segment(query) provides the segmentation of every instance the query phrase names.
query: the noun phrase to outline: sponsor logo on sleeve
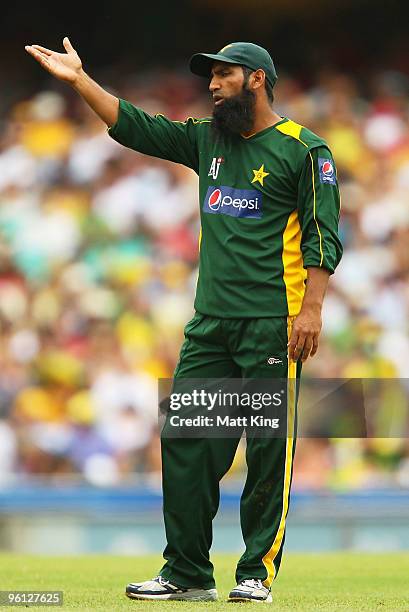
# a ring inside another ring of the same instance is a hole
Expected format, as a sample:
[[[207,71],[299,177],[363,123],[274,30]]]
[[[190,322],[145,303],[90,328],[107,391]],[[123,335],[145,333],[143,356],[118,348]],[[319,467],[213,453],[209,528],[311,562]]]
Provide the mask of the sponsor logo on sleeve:
[[[320,183],[327,184],[336,185],[336,174],[334,166],[332,160],[324,158],[318,158]]]
[[[257,190],[236,189],[226,186],[212,187],[208,188],[203,205],[203,212],[213,214],[222,214],[235,217],[246,218],[254,218],[258,219],[262,218],[262,193]]]

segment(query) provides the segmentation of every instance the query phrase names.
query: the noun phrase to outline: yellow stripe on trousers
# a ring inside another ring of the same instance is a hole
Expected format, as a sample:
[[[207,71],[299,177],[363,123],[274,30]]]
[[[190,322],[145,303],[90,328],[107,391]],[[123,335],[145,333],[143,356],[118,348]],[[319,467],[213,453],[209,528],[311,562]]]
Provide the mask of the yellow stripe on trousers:
[[[296,401],[296,377],[297,363],[292,361],[288,363],[287,384],[287,428],[286,447],[282,504],[282,509],[280,521],[278,529],[271,547],[262,560],[267,572],[267,577],[263,582],[264,586],[270,587],[276,575],[276,569],[274,561],[282,545],[285,531],[286,519],[288,511],[293,456],[294,440],[295,415]],[[293,321],[296,317],[288,317],[287,322],[287,335],[289,340],[291,334]]]

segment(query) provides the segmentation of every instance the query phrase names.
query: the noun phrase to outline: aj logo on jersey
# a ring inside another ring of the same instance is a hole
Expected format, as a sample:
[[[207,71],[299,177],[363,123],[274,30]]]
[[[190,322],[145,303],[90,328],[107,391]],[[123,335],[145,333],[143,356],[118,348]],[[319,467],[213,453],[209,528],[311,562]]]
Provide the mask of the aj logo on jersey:
[[[209,177],[211,176],[214,180],[217,179],[220,167],[220,166],[224,161],[225,160],[221,157],[213,157],[210,167],[208,175]]]
[[[321,183],[335,185],[336,183],[336,175],[334,166],[332,160],[324,158],[318,158],[319,168],[319,175]]]

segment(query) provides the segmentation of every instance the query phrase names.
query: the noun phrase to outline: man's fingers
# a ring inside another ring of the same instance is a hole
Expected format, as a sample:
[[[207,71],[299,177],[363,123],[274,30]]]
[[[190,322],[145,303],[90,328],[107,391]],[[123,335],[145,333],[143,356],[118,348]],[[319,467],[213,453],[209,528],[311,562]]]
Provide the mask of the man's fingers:
[[[53,51],[44,47],[40,45],[32,45],[33,48],[43,53],[48,56],[50,56],[53,52]]]
[[[290,357],[293,361],[298,361],[301,357],[303,353],[304,348],[307,336],[305,333],[298,333],[296,337],[296,340],[293,347],[292,354]]]
[[[311,336],[307,336],[305,340],[305,342],[303,350],[301,357],[302,362],[305,362],[308,358],[310,354],[313,345],[313,341]]]
[[[297,344],[294,349],[294,360],[297,361],[301,356],[303,352],[305,343],[305,336],[300,334],[298,337]]]
[[[71,44],[68,37],[64,37],[63,41],[63,45],[65,49],[67,52],[68,53],[72,52],[75,53],[75,50]]]
[[[305,341],[305,334],[298,334],[294,329],[290,339],[288,350],[289,348],[288,355],[290,360],[294,361],[298,360],[303,350]]]
[[[294,357],[294,350],[297,345],[298,338],[298,334],[295,333],[294,328],[291,334],[290,340],[288,344],[288,356],[289,360],[295,360]]]
[[[44,66],[48,66],[48,56],[43,53],[37,50],[32,46],[26,46],[25,48],[27,52],[31,55]]]
[[[313,340],[313,344],[312,349],[310,355],[310,357],[313,357],[316,353],[318,349],[318,335],[314,335]]]
[[[38,51],[31,46],[26,46],[25,48],[26,50],[44,69],[52,74],[53,73],[50,64],[48,57],[44,54],[43,53]]]

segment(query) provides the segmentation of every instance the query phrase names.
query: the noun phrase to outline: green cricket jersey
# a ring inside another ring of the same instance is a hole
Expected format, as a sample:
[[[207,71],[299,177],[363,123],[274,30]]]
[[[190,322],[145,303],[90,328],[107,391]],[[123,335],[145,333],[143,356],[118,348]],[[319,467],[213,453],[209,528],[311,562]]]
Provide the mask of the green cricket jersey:
[[[121,99],[118,122],[108,130],[110,135],[121,144],[143,153],[186,165],[199,175],[201,230],[199,275],[195,303],[196,310],[202,314],[224,318],[263,317],[297,315],[303,299],[307,267],[324,267],[332,273],[340,261],[342,249],[338,236],[338,226],[340,201],[334,161],[326,142],[307,129],[286,118],[276,124],[249,137],[215,138],[210,126],[211,119],[188,119],[184,122],[172,121],[162,115],[151,116]]]

